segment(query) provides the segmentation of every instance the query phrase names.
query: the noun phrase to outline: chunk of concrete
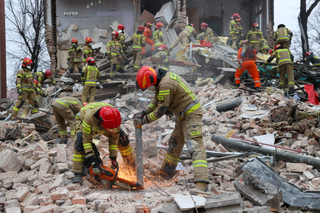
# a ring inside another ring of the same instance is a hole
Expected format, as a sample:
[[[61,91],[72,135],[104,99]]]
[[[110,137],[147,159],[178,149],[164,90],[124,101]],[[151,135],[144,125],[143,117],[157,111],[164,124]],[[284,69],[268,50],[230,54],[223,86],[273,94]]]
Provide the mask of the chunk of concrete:
[[[206,200],[205,207],[207,213],[217,213],[230,212],[234,212],[241,211],[244,207],[243,201],[242,201],[240,193],[236,192],[237,193],[231,193],[212,195],[208,196]]]
[[[50,187],[49,189],[50,191],[58,187],[60,187],[64,186],[67,179],[67,175],[65,174],[59,174],[54,182]]]
[[[22,167],[23,166],[26,159],[26,158],[12,151],[13,150],[6,149],[0,153],[0,170],[7,172],[12,171],[14,171],[19,172]]]
[[[175,202],[179,207],[182,211],[188,210],[196,208],[202,208],[205,206],[206,198],[199,196],[191,195],[173,194],[171,194]],[[192,196],[192,198],[190,197]]]

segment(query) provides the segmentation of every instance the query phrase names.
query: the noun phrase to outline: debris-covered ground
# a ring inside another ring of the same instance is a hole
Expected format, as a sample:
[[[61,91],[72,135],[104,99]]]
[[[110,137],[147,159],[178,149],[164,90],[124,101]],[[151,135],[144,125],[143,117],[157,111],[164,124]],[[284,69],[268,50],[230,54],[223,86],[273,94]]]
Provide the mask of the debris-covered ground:
[[[280,90],[273,90],[269,88],[268,92],[253,93],[227,86],[216,85],[210,81],[205,86],[195,88],[195,93],[206,110],[203,116],[203,138],[207,152],[209,173],[211,182],[207,193],[193,197],[199,212],[288,212],[317,212],[320,208],[318,192],[320,181],[320,165],[318,141],[320,137],[318,108],[312,105],[284,97]],[[160,180],[150,176],[150,170],[160,167],[170,135],[174,127],[174,118],[164,117],[149,125],[143,126],[143,142],[145,190],[128,190],[115,187],[111,189],[97,182],[89,175],[85,176],[82,184],[74,184],[70,181],[74,176],[72,172],[73,141],[69,139],[68,145],[55,143],[56,129],[53,116],[49,117],[43,111],[22,122],[0,121],[0,138],[1,142],[0,163],[0,182],[1,186],[0,199],[1,211],[16,212],[147,212],[147,207],[152,212],[193,212],[195,207],[189,191],[194,187],[193,178],[192,160],[186,146],[182,154],[175,177],[169,181]],[[147,106],[154,94],[150,91],[129,93],[111,101],[120,111],[123,118],[122,128],[129,134],[131,144],[135,148],[135,133],[131,118],[133,114]],[[94,140],[106,165],[108,165],[108,139],[101,135]],[[135,169],[129,169],[121,161],[119,176],[136,182]],[[231,145],[227,145],[229,141],[250,146],[247,150],[241,150]],[[10,111],[10,106],[1,103],[1,117],[4,118]],[[227,138],[228,142],[223,145],[214,140],[220,136]],[[267,156],[261,153],[264,147],[276,154]],[[284,158],[280,153],[289,153],[295,156],[289,158]],[[252,141],[278,146],[276,147],[258,144]],[[44,123],[50,119],[53,125]],[[304,161],[303,156],[311,160]],[[122,159],[120,153],[117,159]]]

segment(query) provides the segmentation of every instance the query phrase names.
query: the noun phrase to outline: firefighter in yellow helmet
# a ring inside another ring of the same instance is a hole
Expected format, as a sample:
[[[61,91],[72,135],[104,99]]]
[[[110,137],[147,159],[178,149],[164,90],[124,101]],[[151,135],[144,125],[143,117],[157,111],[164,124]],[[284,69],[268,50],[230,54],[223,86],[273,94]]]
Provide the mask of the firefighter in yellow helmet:
[[[68,56],[67,60],[69,65],[69,72],[72,73],[73,73],[74,65],[77,66],[79,72],[81,72],[83,67],[82,57],[83,53],[81,47],[78,46],[78,40],[75,38],[74,37],[71,41],[71,47],[68,51]]]
[[[16,87],[18,92],[18,99],[15,103],[13,109],[11,118],[12,120],[16,119],[17,116],[20,110],[26,101],[27,100],[29,100],[30,104],[35,108],[39,108],[39,105],[36,99],[36,94],[34,84],[34,77],[31,72],[33,61],[29,58],[24,58],[22,62],[22,69],[20,69],[17,73],[16,83],[17,83]],[[39,110],[33,110],[33,113],[35,113]]]
[[[94,58],[90,57],[88,57],[87,60],[87,64],[88,64],[83,70],[81,73],[81,79],[83,82],[84,86],[82,94],[82,101],[84,104],[88,102],[90,103],[94,102],[94,100],[96,93],[96,84],[97,82],[101,82],[100,79],[100,72],[95,66],[95,62]],[[88,94],[89,96],[89,102],[88,99]]]
[[[94,58],[94,55],[92,47],[92,40],[93,42],[92,38],[88,37],[85,40],[85,46],[83,48],[83,66],[86,66],[87,64],[86,60],[89,56],[90,57]]]

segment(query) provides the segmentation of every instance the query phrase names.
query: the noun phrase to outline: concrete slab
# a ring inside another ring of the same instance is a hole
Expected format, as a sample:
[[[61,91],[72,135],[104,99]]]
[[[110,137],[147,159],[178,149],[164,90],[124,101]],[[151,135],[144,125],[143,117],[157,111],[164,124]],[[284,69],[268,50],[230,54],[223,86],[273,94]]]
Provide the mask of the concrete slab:
[[[193,194],[191,199],[191,195],[173,194],[171,194],[171,195],[176,203],[182,211],[193,209],[196,207],[197,208],[202,208],[205,206],[206,198],[199,196],[194,196]]]

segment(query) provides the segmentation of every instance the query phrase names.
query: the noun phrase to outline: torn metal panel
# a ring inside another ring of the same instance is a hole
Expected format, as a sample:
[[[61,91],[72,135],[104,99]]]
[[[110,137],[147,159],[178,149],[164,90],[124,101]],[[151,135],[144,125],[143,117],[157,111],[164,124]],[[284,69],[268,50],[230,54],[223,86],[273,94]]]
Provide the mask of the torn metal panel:
[[[159,12],[157,12],[157,13],[154,18],[155,18],[156,22],[161,22],[165,24],[166,25],[170,23],[172,19],[174,14],[175,14],[175,10],[173,2],[170,1],[162,6]]]
[[[315,192],[310,192],[306,193],[301,191],[299,188],[288,182],[280,176],[265,163],[261,160],[256,158],[251,161],[245,164],[242,169],[244,171],[249,171],[256,176],[258,176],[267,182],[274,185],[274,188],[277,188],[276,184],[278,179],[278,185],[279,189],[282,193],[283,201],[293,207],[306,207],[309,209],[320,209],[320,194]]]

